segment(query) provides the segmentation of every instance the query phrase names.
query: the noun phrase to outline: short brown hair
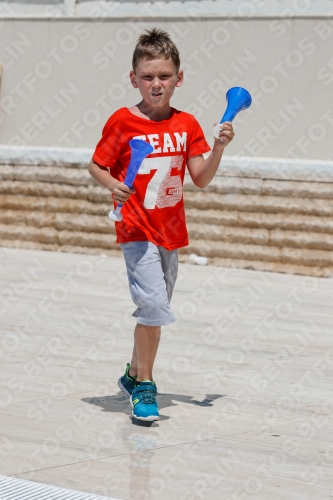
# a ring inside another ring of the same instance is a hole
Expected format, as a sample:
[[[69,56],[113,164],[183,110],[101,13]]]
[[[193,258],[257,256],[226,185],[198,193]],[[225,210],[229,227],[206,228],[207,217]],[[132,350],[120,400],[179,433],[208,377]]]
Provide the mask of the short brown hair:
[[[180,66],[180,59],[178,49],[167,32],[156,28],[151,29],[153,30],[144,30],[148,33],[140,35],[133,54],[132,63],[133,70],[134,72],[139,61],[139,60],[144,58],[150,60],[160,58],[171,59],[175,66],[178,73]]]

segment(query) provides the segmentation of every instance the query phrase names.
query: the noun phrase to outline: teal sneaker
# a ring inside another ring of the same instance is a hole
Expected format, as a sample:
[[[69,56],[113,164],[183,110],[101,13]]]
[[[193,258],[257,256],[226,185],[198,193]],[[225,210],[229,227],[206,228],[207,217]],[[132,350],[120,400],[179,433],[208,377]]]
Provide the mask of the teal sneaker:
[[[142,381],[139,385],[135,385],[131,395],[130,400],[132,407],[132,415],[137,419],[145,421],[154,421],[160,419],[156,398],[157,391],[156,384],[152,381]]]
[[[119,388],[129,397],[131,396],[135,383],[136,377],[133,377],[129,376],[130,365],[128,362],[127,365],[125,373],[122,377],[119,378],[118,383]]]

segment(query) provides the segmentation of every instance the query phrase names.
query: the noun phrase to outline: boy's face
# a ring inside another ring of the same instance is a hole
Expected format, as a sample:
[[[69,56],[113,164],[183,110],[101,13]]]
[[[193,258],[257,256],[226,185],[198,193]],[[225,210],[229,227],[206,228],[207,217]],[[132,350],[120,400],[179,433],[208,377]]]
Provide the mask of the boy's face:
[[[151,60],[145,59],[140,59],[135,70],[130,72],[130,76],[131,82],[134,88],[138,88],[145,102],[151,106],[156,108],[160,108],[168,104],[170,99],[173,94],[175,88],[181,86],[183,82],[183,71],[181,70],[177,73],[175,65],[171,59],[155,59]]]

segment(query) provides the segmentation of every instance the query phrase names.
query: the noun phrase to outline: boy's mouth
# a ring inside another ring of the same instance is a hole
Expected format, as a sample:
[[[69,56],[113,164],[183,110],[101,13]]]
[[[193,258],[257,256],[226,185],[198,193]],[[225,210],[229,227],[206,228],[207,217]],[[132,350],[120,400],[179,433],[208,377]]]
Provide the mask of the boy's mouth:
[[[154,93],[151,95],[155,97],[162,96],[162,93],[160,92],[158,93]]]

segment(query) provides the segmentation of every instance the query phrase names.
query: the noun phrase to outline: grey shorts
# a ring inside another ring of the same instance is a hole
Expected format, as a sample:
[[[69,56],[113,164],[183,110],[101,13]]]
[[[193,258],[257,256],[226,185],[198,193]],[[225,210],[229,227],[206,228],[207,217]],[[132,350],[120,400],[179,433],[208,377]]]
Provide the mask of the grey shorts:
[[[157,246],[153,243],[146,241],[136,241],[134,242],[124,243],[120,245],[124,254],[126,264],[131,296],[137,308],[133,315],[141,325],[158,326],[166,325],[172,322],[176,319],[170,307],[170,302],[177,276],[178,268],[178,250],[173,250],[169,251],[163,247]]]

